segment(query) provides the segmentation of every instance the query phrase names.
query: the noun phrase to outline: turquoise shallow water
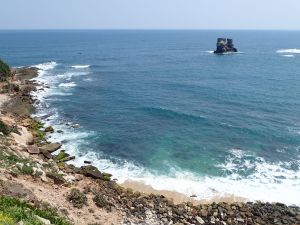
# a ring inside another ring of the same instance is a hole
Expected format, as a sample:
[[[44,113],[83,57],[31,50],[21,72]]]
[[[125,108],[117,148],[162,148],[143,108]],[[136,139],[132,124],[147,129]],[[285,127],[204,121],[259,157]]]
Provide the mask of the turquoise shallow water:
[[[41,69],[38,80],[50,85],[50,89],[38,92],[36,96],[40,101],[37,107],[37,113],[45,122],[65,131],[63,135],[55,134],[50,138],[55,141],[62,141],[66,150],[79,156],[74,163],[81,165],[86,158],[92,159],[95,165],[114,174],[121,182],[129,178],[150,184],[158,189],[174,190],[188,194],[197,194],[201,199],[223,194],[233,194],[255,200],[280,201],[292,204],[300,204],[300,172],[299,168],[300,122],[299,118],[300,112],[300,46],[299,42],[300,32],[266,31],[0,31],[0,56],[14,66],[35,65]],[[221,36],[234,38],[235,46],[241,51],[237,54],[218,56],[210,52],[214,50],[216,39]],[[78,129],[70,128],[66,123],[77,123],[82,126]]]

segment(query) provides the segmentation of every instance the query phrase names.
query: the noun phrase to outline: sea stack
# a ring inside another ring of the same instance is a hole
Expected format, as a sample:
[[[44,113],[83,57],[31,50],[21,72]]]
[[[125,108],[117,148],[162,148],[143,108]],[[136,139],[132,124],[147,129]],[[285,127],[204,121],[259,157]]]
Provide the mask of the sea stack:
[[[233,41],[232,39],[224,38],[218,38],[217,43],[217,47],[216,51],[213,52],[216,54],[220,54],[236,52],[238,51],[234,46]]]

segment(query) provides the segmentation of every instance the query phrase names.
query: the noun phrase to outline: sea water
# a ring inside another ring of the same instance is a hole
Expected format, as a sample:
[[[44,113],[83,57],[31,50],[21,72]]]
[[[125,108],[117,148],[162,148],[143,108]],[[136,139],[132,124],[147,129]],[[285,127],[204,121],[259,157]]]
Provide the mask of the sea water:
[[[81,31],[0,31],[0,57],[13,66],[28,66],[33,65],[40,69],[39,76],[36,80],[50,86],[33,94],[37,101],[36,115],[47,124],[64,132],[51,134],[50,140],[62,142],[64,150],[78,157],[72,162],[79,166],[86,160],[90,160],[100,169],[111,173],[120,182],[130,179],[150,185],[157,189],[171,190],[190,195],[195,194],[200,199],[209,199],[215,196],[231,194],[251,200],[274,201],[300,205],[300,41],[300,32],[292,31],[147,31],[124,30]],[[232,38],[240,53],[220,56],[212,54],[218,37]],[[79,124],[81,128],[73,128],[73,124]]]

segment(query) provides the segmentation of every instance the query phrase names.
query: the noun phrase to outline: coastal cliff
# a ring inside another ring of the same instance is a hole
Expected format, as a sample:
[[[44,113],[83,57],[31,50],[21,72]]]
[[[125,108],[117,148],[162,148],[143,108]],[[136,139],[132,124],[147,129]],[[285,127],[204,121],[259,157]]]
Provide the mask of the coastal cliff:
[[[0,173],[0,224],[80,224],[84,225],[89,224],[200,224],[300,224],[300,212],[298,207],[290,207],[280,203],[244,202],[229,203],[224,202],[204,204],[193,202],[182,202],[176,205],[173,200],[161,194],[148,194],[128,188],[124,188],[111,179],[111,174],[100,171],[89,162],[79,168],[65,162],[75,159],[61,148],[61,143],[50,143],[47,139],[47,134],[58,132],[51,127],[44,127],[42,121],[32,117],[34,100],[30,94],[36,90],[48,87],[31,79],[38,76],[38,68],[25,68],[11,69],[8,65],[1,61],[0,76],[1,80],[0,87]]]

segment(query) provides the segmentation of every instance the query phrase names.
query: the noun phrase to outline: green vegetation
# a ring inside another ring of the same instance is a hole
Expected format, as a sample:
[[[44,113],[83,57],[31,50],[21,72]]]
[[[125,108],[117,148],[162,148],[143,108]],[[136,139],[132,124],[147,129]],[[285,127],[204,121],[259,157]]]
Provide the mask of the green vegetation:
[[[17,165],[15,164],[17,163],[21,163],[25,164],[29,162],[29,160],[25,159],[23,159],[17,156],[12,153],[11,153],[4,147],[0,147],[0,166],[1,168],[5,168],[13,166]]]
[[[35,142],[37,143],[41,143],[45,141],[46,139],[46,133],[42,130],[41,130],[43,127],[44,126],[43,123],[35,120],[32,120],[30,127],[30,131],[31,131],[35,138]]]
[[[26,165],[26,164],[20,168],[20,172],[26,175],[32,175],[34,171],[32,166],[30,165]]]
[[[0,121],[0,133],[1,131],[4,135],[8,135],[10,133],[10,129],[1,119]]]
[[[72,203],[74,207],[78,208],[82,208],[85,205],[87,205],[87,198],[84,193],[83,193],[77,189],[73,188],[70,193],[67,197],[67,200]]]
[[[0,59],[0,80],[3,81],[8,80],[6,79],[12,75],[11,72],[10,67],[5,62]]]
[[[0,168],[5,168],[16,173],[19,173],[27,175],[33,175],[34,171],[33,168],[35,164],[31,161],[27,159],[24,159],[18,156],[13,153],[2,147],[0,147]]]
[[[94,203],[95,201],[96,206],[100,207],[101,208],[106,208],[108,209],[110,204],[109,203],[101,194],[97,193],[93,199]]]
[[[26,225],[44,225],[40,220],[35,217],[38,216],[48,220],[53,224],[58,225],[72,225],[67,220],[58,216],[56,212],[52,209],[48,207],[43,208],[39,209],[32,206],[26,203],[15,198],[0,196],[0,224],[7,225],[13,225],[21,221]]]
[[[7,83],[7,84],[3,86],[3,88],[2,93],[15,92],[19,92],[20,90],[20,86],[16,84],[8,82]]]
[[[101,179],[105,181],[110,181],[112,176],[113,175],[108,173],[102,172]]]
[[[0,122],[0,132],[4,134],[5,135],[9,135],[11,132],[15,133],[20,134],[17,127],[15,126],[9,126],[5,124],[1,119]]]
[[[66,158],[70,156],[70,155],[63,151],[60,151],[60,153],[58,155],[54,156],[54,160],[58,161],[58,162],[62,161]]]

